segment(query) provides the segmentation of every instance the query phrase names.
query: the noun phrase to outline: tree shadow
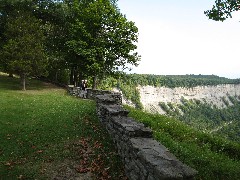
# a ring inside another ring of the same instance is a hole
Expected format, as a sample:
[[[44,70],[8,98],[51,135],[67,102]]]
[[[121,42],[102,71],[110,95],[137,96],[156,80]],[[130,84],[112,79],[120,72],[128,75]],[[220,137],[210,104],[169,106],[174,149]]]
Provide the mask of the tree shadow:
[[[9,77],[4,75],[0,75],[0,90],[22,90],[22,87],[20,78],[14,77]],[[46,88],[46,87],[43,82],[37,80],[32,78],[27,79],[26,88],[28,90],[42,90]]]

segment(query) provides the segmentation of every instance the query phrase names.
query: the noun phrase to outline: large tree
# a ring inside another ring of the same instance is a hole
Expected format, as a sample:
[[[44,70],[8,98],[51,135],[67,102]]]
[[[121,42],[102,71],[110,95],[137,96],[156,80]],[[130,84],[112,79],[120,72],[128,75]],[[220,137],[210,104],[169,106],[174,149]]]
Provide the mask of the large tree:
[[[232,17],[232,12],[240,10],[240,0],[215,0],[215,4],[212,8],[211,10],[208,10],[204,12],[209,18],[217,21],[223,21],[230,17]]]
[[[56,76],[60,69],[66,69],[65,63],[66,64],[64,59],[65,55],[65,45],[66,39],[64,38],[68,35],[65,24],[67,21],[65,18],[66,15],[64,11],[63,2],[60,0],[2,0],[0,2],[0,52],[3,46],[3,45],[7,43],[9,37],[5,37],[5,30],[7,30],[6,26],[9,19],[8,17],[12,16],[12,12],[17,10],[29,12],[36,19],[41,23],[41,32],[43,32],[46,39],[44,46],[45,53],[48,57],[48,65],[47,69],[49,73],[49,78],[54,79],[54,81]],[[5,59],[0,57],[0,67],[3,71],[7,71],[7,65],[6,67],[7,62]]]
[[[41,21],[34,17],[31,12],[27,11],[19,10],[15,10],[8,14],[6,25],[5,28],[4,37],[6,38],[6,42],[3,46],[1,54],[6,66],[6,72],[13,72],[21,76],[22,84],[22,89],[26,90],[25,82],[27,76],[32,75],[36,76],[41,75],[45,72],[45,68],[47,64],[47,60],[44,47],[44,43],[45,37],[41,28]]]
[[[0,0],[0,51],[4,52],[1,60],[1,64],[5,71],[15,71],[13,63],[12,56],[18,57],[12,53],[7,52],[15,52],[16,47],[20,44],[20,41],[25,41],[23,38],[20,40],[20,36],[15,36],[19,33],[17,25],[14,33],[10,35],[9,29],[9,24],[17,24],[12,15],[12,12],[28,12],[33,20],[31,23],[40,25],[36,34],[44,32],[44,36],[46,37],[45,44],[39,39],[35,45],[39,45],[39,52],[48,55],[49,66],[47,67],[49,74],[53,77],[57,77],[58,72],[63,72],[66,68],[72,70],[71,77],[75,77],[75,82],[82,78],[89,77],[93,77],[93,88],[96,88],[97,79],[101,78],[106,75],[113,74],[118,71],[118,68],[122,69],[127,68],[129,64],[136,65],[140,59],[138,55],[135,51],[138,38],[138,30],[134,23],[128,20],[120,12],[116,4],[116,0],[27,0]],[[20,73],[23,74],[33,74],[35,67],[28,73]],[[19,16],[14,15],[19,22]],[[40,69],[44,69],[43,66],[39,65]],[[27,64],[31,66],[30,60]],[[23,55],[24,49],[21,50]],[[26,26],[27,29],[31,27]],[[33,41],[37,39],[32,38]],[[44,50],[42,47],[45,45]],[[43,60],[38,62],[44,62]],[[30,47],[26,49],[31,49]]]
[[[114,2],[107,0],[87,0],[89,1],[79,0],[70,5],[72,5],[75,16],[74,20],[71,25],[70,31],[71,39],[67,43],[68,47],[72,54],[75,54],[75,59],[72,63],[78,66],[79,69],[86,74],[92,77],[92,88],[95,89],[96,87],[97,78],[100,78],[106,75],[112,74],[119,70],[117,68],[127,68],[128,64],[137,65],[137,63],[140,59],[138,55],[135,51],[138,38],[138,30],[134,23],[127,20],[125,16],[122,15]]]

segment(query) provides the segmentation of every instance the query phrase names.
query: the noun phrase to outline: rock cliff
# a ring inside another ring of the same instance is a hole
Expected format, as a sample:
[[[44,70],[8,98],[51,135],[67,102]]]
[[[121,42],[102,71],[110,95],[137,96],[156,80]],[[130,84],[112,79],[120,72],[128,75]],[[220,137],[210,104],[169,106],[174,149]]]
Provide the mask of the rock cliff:
[[[162,114],[166,113],[160,108],[159,103],[160,102],[168,103],[169,102],[179,104],[181,103],[181,98],[184,98],[188,100],[192,99],[196,99],[209,104],[211,105],[215,105],[219,108],[223,108],[227,106],[225,104],[223,101],[223,96],[225,100],[229,102],[229,105],[233,105],[232,104],[228,97],[231,96],[240,97],[240,84],[224,84],[226,85],[208,86],[199,86],[192,88],[169,88],[163,87],[143,86],[139,86],[137,87],[140,93],[141,98],[140,99],[143,106],[146,111],[154,112],[158,112]]]

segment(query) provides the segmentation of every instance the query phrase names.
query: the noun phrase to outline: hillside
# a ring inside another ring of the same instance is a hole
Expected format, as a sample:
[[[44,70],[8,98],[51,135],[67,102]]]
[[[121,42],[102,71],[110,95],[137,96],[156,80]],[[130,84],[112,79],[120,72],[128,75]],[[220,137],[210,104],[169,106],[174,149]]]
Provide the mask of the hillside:
[[[59,180],[68,179],[124,179],[122,164],[111,139],[105,129],[103,129],[97,118],[95,110],[95,102],[88,100],[83,100],[68,96],[65,90],[48,83],[46,83],[32,79],[28,81],[27,91],[22,91],[20,85],[20,80],[17,78],[10,78],[6,76],[0,75],[0,172],[0,180],[21,179],[37,179],[41,180],[48,179],[55,179]]]
[[[53,179],[76,178],[101,179],[124,179],[121,162],[114,149],[112,140],[100,124],[96,116],[94,102],[66,96],[65,91],[49,84],[33,80],[29,81],[28,91],[21,91],[18,83],[20,79],[0,76],[0,97],[1,101],[0,112],[0,135],[5,138],[0,140],[0,179]],[[180,160],[199,171],[197,179],[239,179],[240,169],[239,156],[240,158],[240,148],[239,144],[209,135],[196,130],[175,119],[159,115],[150,114],[134,109],[130,109],[130,115],[153,129],[154,135],[156,139],[170,149],[173,154],[177,156]]]
[[[225,85],[209,86],[199,86],[191,88],[169,88],[163,87],[141,86],[136,87],[140,93],[140,101],[146,111],[154,113],[166,114],[181,120],[186,123],[200,130],[211,133],[221,135],[227,138],[240,142],[240,84],[223,84]]]
[[[199,130],[217,135],[240,142],[240,88],[239,79],[229,79],[212,75],[191,75],[171,76],[145,75],[132,74],[128,75],[124,75],[117,79],[109,78],[104,81],[104,87],[115,87],[113,90],[123,92],[123,103],[152,113],[156,113],[165,114],[176,118]]]
[[[206,180],[225,179],[231,179],[238,180],[240,172],[240,144],[229,141],[225,139],[213,136],[207,133],[204,133],[193,128],[178,120],[163,115],[147,113],[140,110],[135,109],[127,107],[130,111],[130,116],[143,123],[152,129],[154,133],[154,137],[165,146],[175,155],[183,162],[190,166],[194,168],[198,171],[198,175],[196,179]]]

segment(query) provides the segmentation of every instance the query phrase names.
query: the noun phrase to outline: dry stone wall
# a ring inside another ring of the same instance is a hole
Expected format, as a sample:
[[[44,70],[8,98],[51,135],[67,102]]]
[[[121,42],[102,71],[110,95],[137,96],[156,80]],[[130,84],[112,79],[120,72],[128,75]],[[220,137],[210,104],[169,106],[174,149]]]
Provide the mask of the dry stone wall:
[[[172,154],[168,150],[168,149],[155,140],[153,138],[151,129],[144,126],[144,124],[138,122],[128,116],[129,112],[122,107],[122,98],[120,93],[114,93],[110,91],[99,91],[87,90],[88,94],[87,97],[91,99],[95,99],[97,103],[97,113],[101,122],[106,128],[112,137],[118,149],[118,152],[122,159],[125,165],[125,170],[126,174],[130,180],[149,180],[172,179],[193,179],[197,172],[197,171],[189,167],[181,162]]]

